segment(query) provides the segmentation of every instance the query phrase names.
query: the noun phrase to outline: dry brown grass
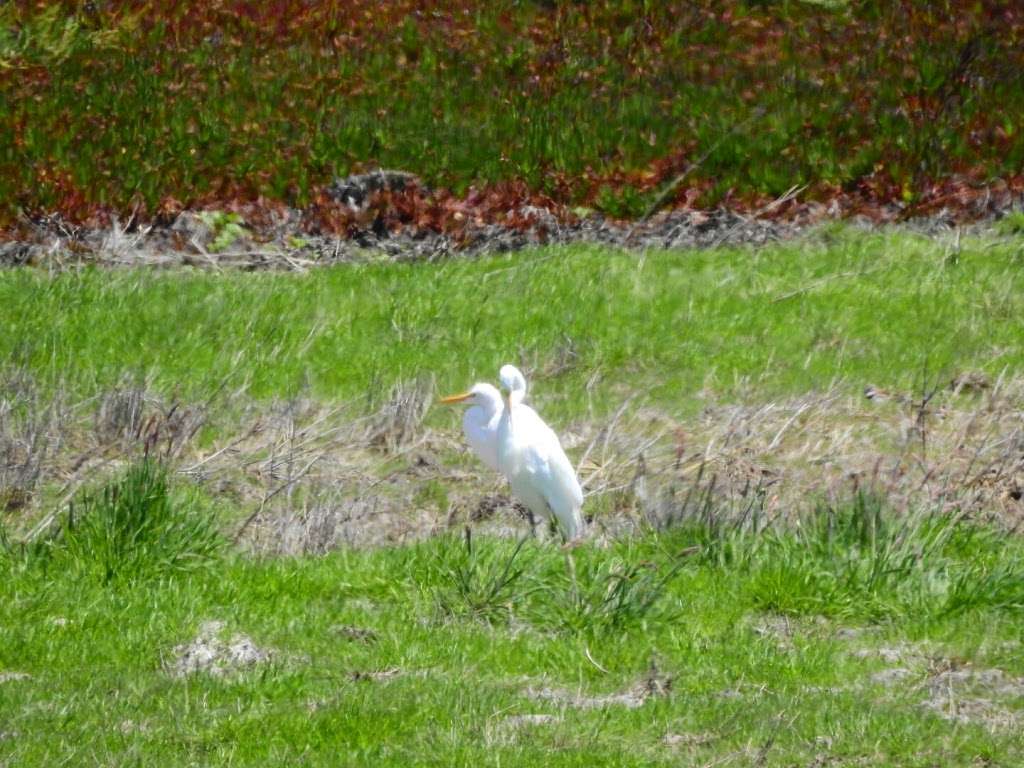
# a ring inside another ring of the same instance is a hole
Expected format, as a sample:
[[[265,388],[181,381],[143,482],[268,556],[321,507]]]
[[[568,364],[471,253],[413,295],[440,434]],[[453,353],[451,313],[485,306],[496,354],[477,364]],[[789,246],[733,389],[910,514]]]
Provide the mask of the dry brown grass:
[[[902,392],[884,399],[853,396],[839,390],[753,405],[710,404],[696,420],[679,421],[639,408],[604,425],[584,425],[572,439],[578,450],[582,445],[581,478],[591,496],[610,496],[618,515],[637,524],[661,525],[702,501],[695,484],[742,510],[754,503],[767,519],[787,519],[817,500],[830,501],[859,488],[875,490],[899,508],[925,507],[998,518],[1015,528],[1024,516],[1020,493],[1024,485],[1024,417],[1021,412],[1024,381],[1002,379],[984,386],[981,379],[969,386],[959,379],[922,397]]]
[[[265,552],[321,553],[336,547],[400,543],[465,525],[500,534],[517,534],[526,529],[499,478],[468,458],[458,427],[440,429],[424,423],[433,395],[433,381],[421,380],[395,388],[388,400],[370,415],[352,402],[329,407],[311,399],[237,406],[229,428],[212,400],[198,405],[167,401],[149,392],[143,383],[126,380],[102,397],[84,403],[42,402],[28,379],[9,373],[0,408],[0,493],[7,522],[16,534],[36,530],[79,489],[144,451],[165,457],[178,472],[239,513],[225,524],[240,542]],[[703,514],[711,507],[766,521],[789,519],[817,501],[832,501],[860,487],[875,490],[899,508],[926,508],[997,519],[1014,529],[1024,520],[1024,379],[957,381],[925,394],[855,395],[839,390],[756,404],[709,404],[696,419],[679,419],[626,401],[609,419],[575,423],[559,429],[568,452],[577,463],[597,537],[617,536]],[[209,422],[223,437],[201,447],[196,435]]]

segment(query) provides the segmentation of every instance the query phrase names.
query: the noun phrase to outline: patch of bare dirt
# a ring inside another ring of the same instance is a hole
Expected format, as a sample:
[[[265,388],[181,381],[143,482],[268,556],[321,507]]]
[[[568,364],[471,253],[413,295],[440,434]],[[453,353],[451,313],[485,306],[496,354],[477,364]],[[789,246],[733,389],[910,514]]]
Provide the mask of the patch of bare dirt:
[[[370,629],[347,625],[337,625],[330,628],[332,633],[343,638],[365,644],[370,644],[375,643],[378,639],[378,634],[374,631]]]
[[[714,742],[718,737],[710,733],[681,733],[671,732],[665,734],[661,742],[666,746],[675,749],[691,748],[705,746]]]
[[[403,674],[403,670],[397,667],[389,667],[384,669],[364,671],[363,670],[353,671],[349,673],[349,679],[355,682],[363,682],[367,681],[382,682],[396,678]]]
[[[913,670],[902,667],[893,667],[884,669],[871,675],[870,680],[874,683],[880,684],[887,687],[891,687],[912,678],[917,675]]]
[[[581,693],[559,688],[543,687],[535,689],[528,689],[525,694],[531,699],[536,701],[553,702],[562,706],[579,709],[597,709],[609,706],[622,706],[628,709],[634,709],[643,706],[648,697],[642,689],[635,689],[611,694],[588,696]]]
[[[952,722],[981,724],[989,728],[1016,727],[1024,720],[1024,714],[1019,703],[1024,697],[1024,677],[1013,676],[998,668],[980,667],[958,658],[950,658],[930,652],[924,646],[902,645],[859,650],[854,655],[861,658],[878,658],[891,665],[872,674],[869,681],[889,689],[903,689],[922,695],[921,706],[943,718]]]
[[[784,615],[769,614],[751,617],[751,630],[759,636],[773,641],[781,651],[792,651],[795,647],[795,638],[802,633],[807,634],[811,633],[820,634],[827,629],[827,621],[822,618],[813,619],[797,618]]]
[[[921,705],[946,720],[962,723],[978,723],[990,728],[1017,728],[1024,720],[1024,714],[1018,704],[1024,696],[1024,677],[1014,677],[997,668],[979,668],[946,660],[942,663],[934,665],[922,687],[926,697]],[[1016,702],[1016,708],[1011,708],[1011,702]]]
[[[640,708],[647,700],[669,696],[672,689],[673,679],[659,670],[656,664],[652,662],[651,666],[643,678],[626,690],[602,695],[586,695],[579,691],[573,691],[561,688],[545,686],[539,687],[528,687],[525,693],[528,698],[537,701],[553,702],[565,707],[580,709],[598,709],[610,706],[620,706],[630,709]]]
[[[563,718],[557,715],[537,713],[525,713],[527,714],[508,715],[495,719],[489,720],[485,728],[484,736],[485,742],[491,745],[505,745],[514,744],[521,740],[525,732],[546,726],[556,725],[562,722]]]
[[[522,714],[503,718],[502,723],[511,728],[517,728],[557,723],[562,721],[562,718],[554,715],[546,714]]]
[[[884,646],[872,648],[865,648],[854,651],[853,655],[857,658],[867,659],[872,658],[877,658],[888,664],[894,664],[911,665],[923,663],[927,660],[928,655],[924,647],[906,643],[889,646]]]
[[[270,660],[274,654],[269,650],[260,648],[247,635],[236,633],[227,638],[225,634],[226,624],[215,619],[202,624],[197,635],[191,642],[177,646],[173,650],[173,659],[168,666],[169,673],[176,677],[182,677],[198,673],[204,673],[216,676],[222,676],[241,671]]]

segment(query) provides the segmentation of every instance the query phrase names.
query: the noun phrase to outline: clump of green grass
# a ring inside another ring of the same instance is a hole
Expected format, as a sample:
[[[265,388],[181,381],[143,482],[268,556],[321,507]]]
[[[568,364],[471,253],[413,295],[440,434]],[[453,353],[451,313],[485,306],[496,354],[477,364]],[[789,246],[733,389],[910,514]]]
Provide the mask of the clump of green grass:
[[[685,563],[681,560],[667,564],[604,552],[582,553],[580,557],[571,552],[566,555],[564,571],[549,573],[545,581],[547,585],[532,603],[532,620],[538,626],[579,635],[599,637],[606,634],[641,629],[649,623],[663,624],[671,621],[675,613],[667,598],[671,581]]]
[[[218,253],[228,248],[238,240],[248,235],[248,231],[245,227],[242,217],[236,213],[220,211],[202,211],[198,216],[201,222],[211,230],[211,239],[207,249],[213,253]]]
[[[489,623],[506,623],[514,617],[543,630],[594,637],[613,632],[633,631],[649,621],[657,623],[669,620],[672,613],[666,602],[669,584],[685,562],[681,560],[660,563],[650,559],[639,560],[635,552],[579,551],[562,552],[556,547],[524,537],[514,544],[487,538],[475,542],[468,529],[461,543],[449,537],[436,542],[436,564],[423,576],[431,586],[435,602],[445,616],[479,619]]]
[[[462,547],[452,541],[446,546],[442,544],[439,553],[440,584],[436,591],[437,604],[444,614],[454,616],[468,616],[487,621],[506,620],[517,605],[521,605],[531,591],[523,578],[528,566],[521,554],[527,539],[523,537],[511,550],[487,542],[483,548],[474,545],[471,530],[466,528]]]
[[[1018,235],[1024,233],[1024,212],[1014,211],[997,221],[994,228],[1000,234],[1006,236]]]
[[[195,498],[172,494],[166,469],[156,461],[146,458],[129,467],[121,476],[110,481],[101,488],[83,493],[72,503],[49,544],[47,555],[51,566],[58,568],[67,568],[102,583],[167,577],[197,570],[213,563],[222,550],[224,542],[216,527],[215,520],[208,512],[194,508]]]
[[[760,527],[727,523],[710,526],[701,520],[684,523],[683,541],[694,546],[700,560],[725,572],[742,574],[743,592],[756,609],[786,614],[878,620],[906,614],[933,618],[992,608],[1011,611],[1024,611],[1024,551],[1017,545],[1008,548],[995,530],[969,521],[954,513],[899,512],[875,495],[859,492],[843,503],[820,505],[791,523]]]

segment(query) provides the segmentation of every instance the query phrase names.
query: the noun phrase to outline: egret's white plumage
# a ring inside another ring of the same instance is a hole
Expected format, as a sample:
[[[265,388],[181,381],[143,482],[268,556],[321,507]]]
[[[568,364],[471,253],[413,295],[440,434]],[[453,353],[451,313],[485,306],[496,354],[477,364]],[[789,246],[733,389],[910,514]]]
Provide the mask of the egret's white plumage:
[[[526,393],[526,381],[521,372],[512,365],[504,365],[500,372],[501,385],[508,391],[508,402],[499,415],[496,438],[498,468],[509,480],[513,494],[537,516],[543,519],[554,517],[567,541],[577,540],[584,532],[584,523],[581,513],[583,494],[574,470],[561,445],[557,436],[533,409],[522,402]]]
[[[478,457],[492,470],[499,471],[497,455],[497,431],[504,405],[499,390],[489,383],[475,383],[467,393],[442,398],[441,403],[467,403],[471,406],[466,409],[463,418],[463,431],[471,447]]]

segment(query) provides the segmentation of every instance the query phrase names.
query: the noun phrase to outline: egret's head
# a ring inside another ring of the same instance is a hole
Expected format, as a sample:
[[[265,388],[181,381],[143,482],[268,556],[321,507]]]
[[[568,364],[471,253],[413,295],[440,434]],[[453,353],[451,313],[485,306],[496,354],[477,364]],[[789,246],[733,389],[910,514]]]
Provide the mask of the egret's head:
[[[521,402],[525,398],[527,385],[525,378],[521,372],[514,366],[506,364],[499,370],[499,377],[502,387],[506,390],[507,394],[509,407]]]
[[[525,378],[521,372],[514,366],[510,364],[506,364],[500,369],[499,374],[500,381],[503,387],[509,392],[520,391],[525,395],[527,386]]]
[[[497,407],[501,404],[501,397],[499,391],[492,384],[480,382],[475,384],[466,392],[441,398],[440,402],[444,404],[464,404],[470,406],[479,406],[489,409]]]

